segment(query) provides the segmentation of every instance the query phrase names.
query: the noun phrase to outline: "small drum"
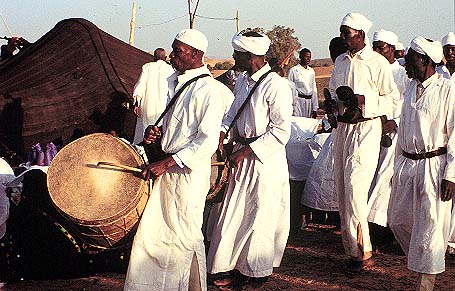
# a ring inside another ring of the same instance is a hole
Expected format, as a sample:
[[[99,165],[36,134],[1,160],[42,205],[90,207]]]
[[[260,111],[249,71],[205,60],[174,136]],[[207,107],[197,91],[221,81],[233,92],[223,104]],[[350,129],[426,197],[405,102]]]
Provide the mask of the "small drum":
[[[56,208],[67,220],[73,235],[81,241],[83,250],[90,253],[96,253],[104,250],[128,247],[132,242],[137,224],[145,207],[149,194],[149,183],[130,171],[119,168],[107,167],[97,167],[99,161],[107,161],[133,168],[139,168],[143,166],[143,160],[133,148],[119,139],[108,134],[100,133],[94,133],[83,137],[72,142],[66,146],[57,154],[48,170],[47,181],[50,196]]]
[[[220,151],[218,149],[212,156],[211,161],[212,165],[211,169],[210,184],[210,188],[207,196],[205,201],[212,203],[218,203],[223,201],[226,189],[229,176],[229,167],[225,160],[221,155]]]

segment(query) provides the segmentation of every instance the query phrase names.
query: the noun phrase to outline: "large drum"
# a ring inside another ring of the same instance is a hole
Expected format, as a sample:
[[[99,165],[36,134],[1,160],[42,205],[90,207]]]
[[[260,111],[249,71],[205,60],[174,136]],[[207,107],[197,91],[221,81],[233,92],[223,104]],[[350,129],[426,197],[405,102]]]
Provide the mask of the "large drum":
[[[48,170],[47,181],[49,193],[53,202],[57,209],[68,221],[73,235],[82,242],[82,247],[86,252],[95,253],[103,250],[120,248],[129,246],[132,242],[137,224],[145,207],[149,194],[149,183],[131,171],[109,166],[97,166],[99,162],[105,161],[139,169],[144,165],[143,160],[133,148],[119,139],[108,134],[95,133],[76,140],[66,146],[57,154]]]

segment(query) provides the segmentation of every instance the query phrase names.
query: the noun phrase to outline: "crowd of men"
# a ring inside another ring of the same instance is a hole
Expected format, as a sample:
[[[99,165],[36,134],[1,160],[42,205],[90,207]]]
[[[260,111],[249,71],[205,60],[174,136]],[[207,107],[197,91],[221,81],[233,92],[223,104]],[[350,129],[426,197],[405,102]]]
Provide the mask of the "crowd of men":
[[[246,290],[254,290],[263,284],[281,262],[291,225],[290,220],[290,188],[285,146],[290,136],[292,115],[314,119],[319,108],[314,70],[310,67],[311,53],[309,49],[300,50],[300,63],[289,70],[286,81],[265,59],[271,40],[265,35],[248,29],[237,33],[232,40],[237,75],[233,92],[213,77],[202,60],[209,44],[203,33],[194,29],[186,29],[177,34],[172,45],[170,60],[173,70],[155,50],[156,63],[146,64],[134,92],[138,123],[135,142],[161,145],[163,156],[150,164],[142,173],[145,179],[154,178],[154,185],[134,240],[124,290],[207,290],[207,273],[217,274],[214,286],[241,286]],[[340,23],[340,38],[334,39],[330,46],[334,66],[328,89],[328,98],[335,100],[325,113],[337,116],[329,122],[332,132],[320,162],[331,167],[333,193],[321,193],[317,195],[337,195],[343,245],[348,259],[346,268],[354,272],[359,272],[375,264],[368,222],[390,227],[408,258],[408,268],[418,273],[417,290],[433,290],[436,275],[444,271],[446,248],[453,232],[451,199],[455,190],[454,124],[455,86],[450,79],[455,70],[455,35],[450,33],[440,42],[418,36],[412,40],[403,61],[396,33],[382,29],[374,32],[372,49],[367,35],[373,24],[363,15],[349,12]],[[215,214],[207,254],[202,232],[204,204],[209,187],[211,157],[228,140],[234,144],[232,152],[223,152],[231,168],[224,200]],[[441,66],[444,55],[447,63]],[[323,174],[313,170],[314,176]]]

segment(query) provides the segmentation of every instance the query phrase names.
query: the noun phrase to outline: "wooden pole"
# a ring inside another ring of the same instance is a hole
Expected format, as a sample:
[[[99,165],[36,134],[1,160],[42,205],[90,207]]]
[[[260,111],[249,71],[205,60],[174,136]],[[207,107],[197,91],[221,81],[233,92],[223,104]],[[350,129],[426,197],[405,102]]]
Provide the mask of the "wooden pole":
[[[130,26],[130,31],[129,44],[133,46],[134,46],[134,42],[135,28],[136,8],[136,4],[134,0],[133,2],[132,9],[132,16]]]
[[[13,37],[13,35],[6,21],[2,15],[0,13],[0,16],[2,20],[10,35],[10,37]]]
[[[236,18],[236,27],[238,33],[240,30],[240,21],[239,14],[239,10],[237,10],[236,16],[235,20]]]

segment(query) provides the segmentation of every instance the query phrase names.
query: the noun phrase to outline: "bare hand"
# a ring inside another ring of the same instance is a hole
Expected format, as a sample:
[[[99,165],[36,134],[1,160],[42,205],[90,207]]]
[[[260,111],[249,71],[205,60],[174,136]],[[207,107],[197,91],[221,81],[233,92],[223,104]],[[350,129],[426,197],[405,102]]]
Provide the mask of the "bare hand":
[[[455,183],[451,182],[447,180],[443,179],[441,183],[441,200],[444,201],[448,201],[454,196],[455,188]]]
[[[317,116],[317,111],[312,111],[311,116],[311,118],[316,118]]]
[[[143,140],[145,144],[148,144],[155,143],[157,139],[161,138],[161,129],[157,126],[153,125],[149,125],[146,129],[144,133],[144,137]]]
[[[243,147],[230,155],[229,157],[229,161],[235,166],[236,166],[244,159],[248,156],[253,153],[253,152],[250,146],[248,145],[244,147]]]
[[[149,180],[151,178],[156,178],[161,175],[165,173],[168,169],[176,164],[175,160],[171,156],[164,159],[150,164],[143,170],[141,174],[142,176],[145,180]]]
[[[388,134],[393,132],[396,131],[397,125],[395,121],[393,120],[387,120],[383,125],[383,132],[384,134]]]
[[[139,111],[139,107],[136,105],[134,105],[133,111],[136,117],[140,117]]]

